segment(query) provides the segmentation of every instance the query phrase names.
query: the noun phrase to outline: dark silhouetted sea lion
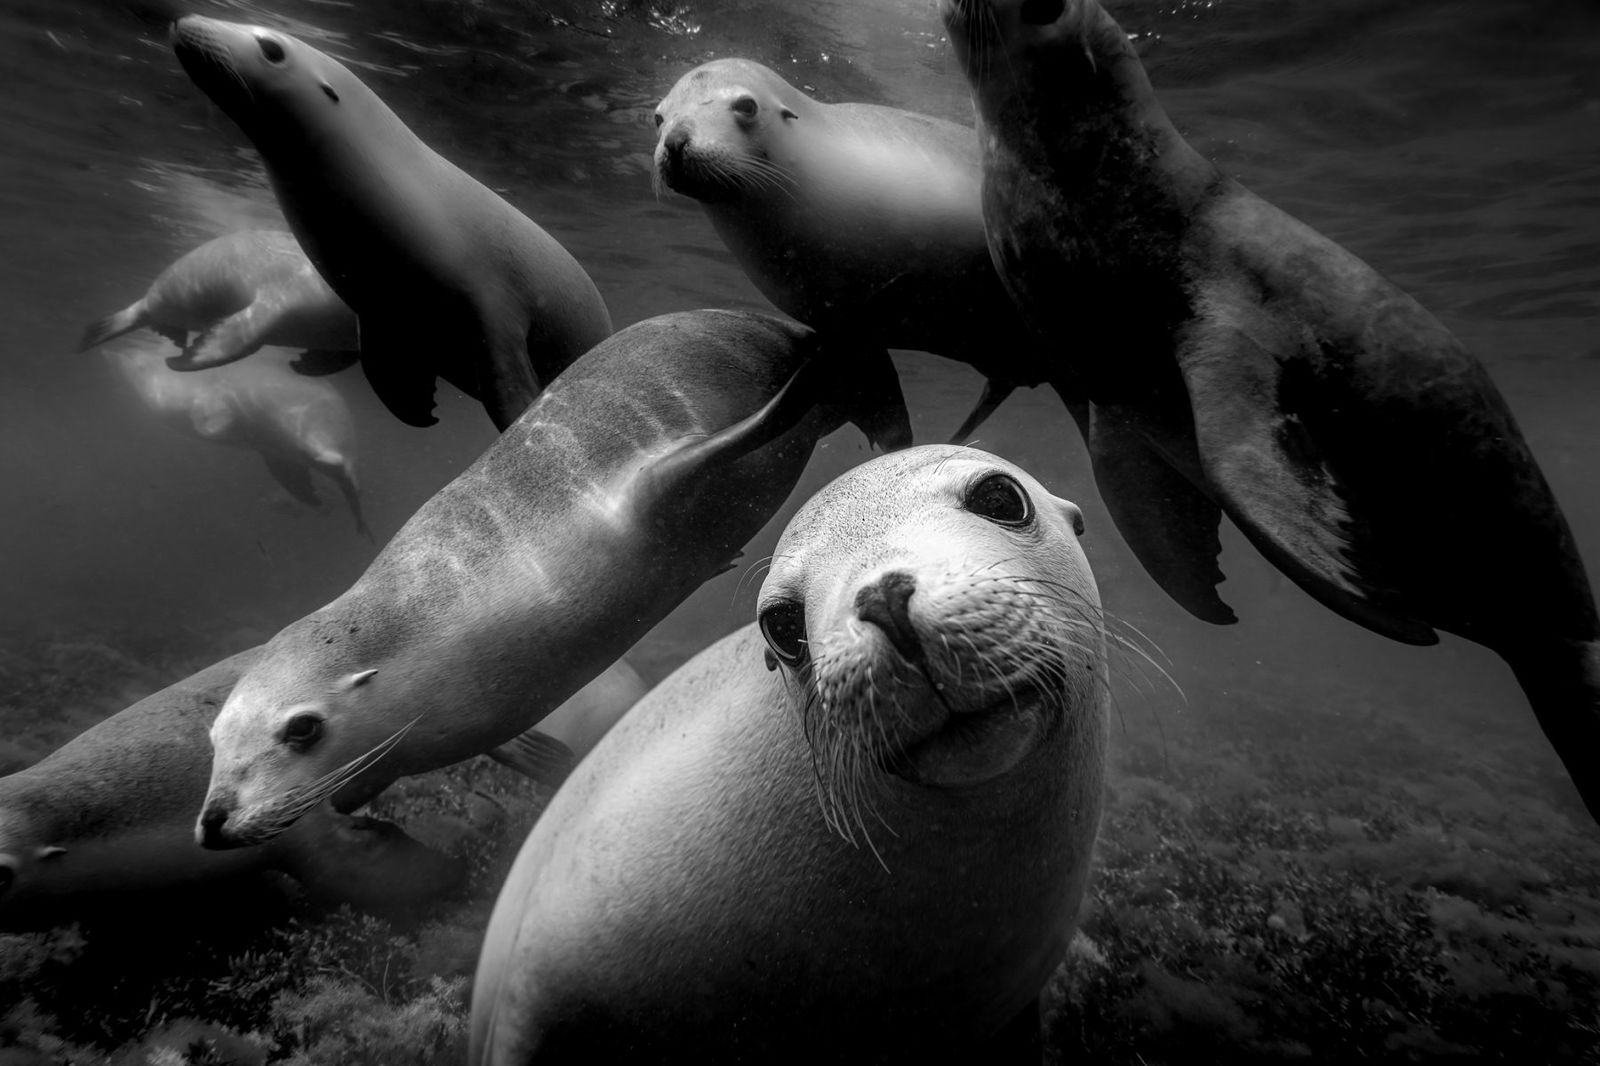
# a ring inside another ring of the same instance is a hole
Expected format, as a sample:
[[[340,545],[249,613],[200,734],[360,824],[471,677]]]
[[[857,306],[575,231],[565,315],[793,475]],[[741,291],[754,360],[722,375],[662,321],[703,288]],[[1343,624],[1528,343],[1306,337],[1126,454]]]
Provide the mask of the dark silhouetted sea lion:
[[[1090,445],[1102,494],[1127,540],[1163,586],[1198,617],[1232,621],[1216,590],[1219,517],[1225,512],[1264,556],[1323,604],[1372,630],[1411,644],[1433,643],[1440,628],[1489,646],[1509,663],[1592,813],[1600,818],[1600,633],[1590,584],[1566,521],[1502,397],[1479,362],[1424,308],[1351,253],[1243,188],[1188,145],[1168,120],[1124,31],[1092,0],[942,0],[943,15],[972,85],[984,155],[984,215],[995,264],[1024,313],[1051,340],[1085,356],[1069,361],[1083,397],[1092,402]],[[1067,298],[1095,311],[1064,324],[1055,309]]]
[[[590,1062],[993,1062],[982,1045],[1020,1016],[1026,1024],[1034,998],[1067,949],[1087,876],[1100,810],[1106,723],[1106,642],[1096,586],[1078,542],[1080,512],[1013,465],[978,451],[944,446],[899,452],[857,467],[818,492],[786,527],[758,600],[758,620],[694,658],[639,702],[568,780],[529,835],[502,889],[485,937],[473,994],[469,1063],[479,1066]]]
[[[598,291],[577,261],[552,237],[509,203],[424,144],[383,102],[342,64],[285,33],[187,14],[173,24],[174,49],[190,77],[245,132],[260,153],[281,207],[295,235],[329,284],[360,317],[360,360],[374,391],[397,417],[410,425],[430,426],[436,377],[444,379],[482,403],[499,430],[508,426],[559,371],[611,332],[610,318]]]
[[[268,839],[323,796],[345,810],[396,777],[442,766],[495,747],[521,733],[628,648],[704,581],[724,570],[789,495],[819,438],[852,419],[880,443],[907,443],[910,427],[892,365],[882,353],[875,362],[774,317],[720,311],[663,315],[621,331],[567,369],[476,463],[422,506],[347,593],[280,632],[234,691],[212,730],[215,754],[212,782],[196,831],[207,847],[241,846]]]

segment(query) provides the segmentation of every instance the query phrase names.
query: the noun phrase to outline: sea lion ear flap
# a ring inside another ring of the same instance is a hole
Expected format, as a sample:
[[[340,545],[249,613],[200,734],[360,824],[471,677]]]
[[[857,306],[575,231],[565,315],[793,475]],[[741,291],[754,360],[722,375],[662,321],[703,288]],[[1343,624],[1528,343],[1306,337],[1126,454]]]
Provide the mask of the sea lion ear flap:
[[[347,690],[359,687],[370,681],[378,671],[375,669],[367,669],[350,674],[343,680],[342,687]]]
[[[1050,494],[1049,499],[1060,513],[1063,519],[1070,527],[1076,536],[1080,538],[1084,536],[1086,527],[1082,511],[1078,505]]]
[[[36,849],[34,856],[35,860],[46,860],[59,857],[67,853],[67,849],[59,846],[41,846]]]
[[[818,385],[821,400],[838,409],[841,417],[860,428],[872,446],[884,452],[900,450],[914,444],[908,412],[896,369],[887,350],[879,346],[844,340],[836,335],[813,337],[814,356],[801,373],[812,373],[825,380]]]

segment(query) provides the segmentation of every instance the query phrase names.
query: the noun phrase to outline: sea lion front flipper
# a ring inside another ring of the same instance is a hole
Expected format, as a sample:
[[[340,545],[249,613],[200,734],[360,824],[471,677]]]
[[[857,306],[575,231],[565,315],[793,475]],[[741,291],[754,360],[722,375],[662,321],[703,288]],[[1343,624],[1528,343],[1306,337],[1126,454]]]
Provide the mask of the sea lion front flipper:
[[[142,298],[128,307],[97,320],[86,327],[76,350],[80,353],[115,337],[120,336],[149,323],[146,299]],[[169,336],[169,332],[158,326],[151,326],[159,332]]]
[[[1200,463],[1218,503],[1268,560],[1324,605],[1376,632],[1407,644],[1432,644],[1438,639],[1431,626],[1397,609],[1384,581],[1375,577],[1377,545],[1362,539],[1363,523],[1298,412],[1284,405],[1283,369],[1275,355],[1228,318],[1240,317],[1223,312],[1206,315],[1189,330],[1178,350],[1178,361],[1189,393]]]
[[[421,364],[414,354],[418,347],[428,344],[427,339],[386,326],[372,316],[362,316],[358,323],[361,365],[367,379],[380,400],[403,423],[420,428],[434,425],[439,420],[433,415],[436,375],[434,368]]]
[[[270,319],[264,321],[258,304],[251,305],[214,323],[196,335],[178,356],[170,357],[166,360],[167,367],[176,371],[193,371],[224,365],[251,355],[262,347]]]
[[[540,783],[553,788],[561,784],[577,763],[577,755],[565,744],[535,728],[526,731],[504,744],[485,753],[492,759]]]
[[[1151,446],[1128,411],[1118,407],[1090,405],[1084,431],[1097,487],[1119,533],[1152,578],[1178,603],[1196,617],[1214,624],[1236,623],[1236,615],[1215,590],[1225,577],[1217,561],[1221,548],[1218,532],[1222,509]]]
[[[297,373],[306,376],[320,377],[340,372],[356,364],[360,359],[360,352],[356,350],[341,351],[337,350],[307,349],[291,360],[288,365]]]
[[[959,445],[968,442],[976,431],[993,413],[1015,389],[1015,384],[990,378],[986,380],[984,388],[976,405],[950,439],[949,443]]]
[[[843,417],[860,429],[872,447],[884,452],[900,450],[914,444],[909,415],[896,368],[886,348],[841,341],[837,336],[825,338],[818,333],[813,358],[790,380],[801,379],[802,390],[813,390],[813,402],[836,404],[842,409]]]
[[[312,507],[318,506],[320,501],[311,480],[309,468],[281,456],[262,453],[262,457],[270,474],[291,496],[302,503]]]
[[[292,829],[264,846],[278,849],[278,866],[302,885],[312,898],[325,903],[347,903],[367,911],[388,916],[404,916],[463,885],[468,870],[464,862],[424,845],[394,824],[365,816],[340,815],[325,802],[299,820]]]

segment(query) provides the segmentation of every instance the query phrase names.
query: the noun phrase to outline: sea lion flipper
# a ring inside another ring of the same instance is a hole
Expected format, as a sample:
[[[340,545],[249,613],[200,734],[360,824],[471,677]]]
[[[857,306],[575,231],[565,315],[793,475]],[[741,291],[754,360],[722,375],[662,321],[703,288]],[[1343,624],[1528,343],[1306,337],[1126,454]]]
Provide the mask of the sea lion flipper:
[[[556,787],[566,778],[576,764],[578,758],[566,744],[534,728],[526,731],[506,743],[485,753],[492,759],[547,786]]]
[[[76,350],[80,353],[115,337],[122,335],[149,323],[145,300],[141,299],[128,307],[97,320],[86,327]],[[168,333],[156,327],[164,336]]]
[[[1225,577],[1217,562],[1221,547],[1218,531],[1222,509],[1154,450],[1119,408],[1093,404],[1082,421],[1096,484],[1117,529],[1151,577],[1175,600],[1194,616],[1217,625],[1237,622],[1236,615],[1215,590]]]
[[[311,480],[309,469],[292,461],[277,455],[263,454],[263,460],[271,476],[294,498],[304,504],[314,507],[319,505],[320,501]]]
[[[817,402],[833,399],[843,410],[843,416],[862,431],[872,446],[883,452],[898,451],[914,444],[908,411],[895,366],[886,348],[841,341],[834,337],[822,341],[811,361],[799,370],[786,388],[793,386],[796,396],[809,389]]]
[[[358,323],[361,366],[375,394],[398,419],[408,425],[424,428],[438,423],[434,414],[435,372],[413,357],[412,352],[417,345],[428,343],[412,334],[396,333],[375,322],[371,316],[363,316]]]
[[[224,365],[251,355],[262,347],[267,325],[256,312],[256,305],[252,305],[214,323],[194,337],[178,356],[171,357],[166,360],[167,367],[176,371],[194,371]]]
[[[968,442],[976,431],[1016,388],[1013,383],[990,378],[986,380],[984,388],[976,405],[950,439],[949,443],[960,445]]]
[[[289,366],[298,374],[315,377],[324,376],[343,371],[360,361],[360,352],[353,350],[343,351],[319,349],[307,349],[290,361]]]
[[[1361,543],[1362,521],[1314,438],[1295,411],[1282,404],[1282,369],[1276,356],[1241,328],[1212,320],[1193,329],[1177,353],[1193,410],[1196,441],[1202,468],[1222,508],[1267,559],[1314,597],[1339,613],[1394,640],[1415,644],[1434,644],[1438,638],[1430,626],[1396,609],[1386,591],[1387,583],[1373,573],[1371,546]]]

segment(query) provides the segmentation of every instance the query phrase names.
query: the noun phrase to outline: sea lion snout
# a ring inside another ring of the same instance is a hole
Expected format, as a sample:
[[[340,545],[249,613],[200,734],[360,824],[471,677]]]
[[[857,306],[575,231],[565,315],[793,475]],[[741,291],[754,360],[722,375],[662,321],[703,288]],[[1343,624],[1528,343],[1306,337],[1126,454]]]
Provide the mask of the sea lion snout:
[[[233,806],[221,801],[208,799],[196,824],[195,839],[200,846],[209,850],[226,850],[246,846],[248,842],[232,832],[228,823],[233,813]]]
[[[924,659],[922,647],[909,613],[910,600],[916,589],[916,580],[911,574],[901,570],[890,570],[857,591],[855,606],[857,617],[878,627],[901,656],[909,662],[918,663]]]

